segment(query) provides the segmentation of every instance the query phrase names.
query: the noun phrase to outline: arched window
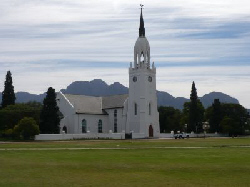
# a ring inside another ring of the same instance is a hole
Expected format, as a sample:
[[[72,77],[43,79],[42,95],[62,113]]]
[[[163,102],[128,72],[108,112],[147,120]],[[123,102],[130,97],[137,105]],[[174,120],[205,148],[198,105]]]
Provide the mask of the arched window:
[[[117,133],[117,110],[114,110],[114,133]]]
[[[65,125],[62,130],[67,134],[67,127]]]
[[[86,133],[87,131],[87,122],[84,118],[82,121],[82,133]]]
[[[151,115],[151,103],[149,103],[149,115]]]
[[[137,115],[137,104],[135,102],[134,107],[134,114]]]
[[[102,120],[100,119],[98,123],[98,133],[102,133]]]

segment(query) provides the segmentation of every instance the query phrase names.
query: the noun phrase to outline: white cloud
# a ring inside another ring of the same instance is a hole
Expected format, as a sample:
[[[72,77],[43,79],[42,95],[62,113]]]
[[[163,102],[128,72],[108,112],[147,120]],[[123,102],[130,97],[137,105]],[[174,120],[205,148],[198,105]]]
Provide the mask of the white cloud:
[[[102,78],[111,84],[115,79],[128,86],[127,66],[133,58],[133,46],[138,35],[139,15],[139,3],[145,4],[144,12],[146,31],[151,47],[152,60],[158,65],[158,89],[167,91],[176,96],[183,96],[188,97],[192,80],[196,80],[198,89],[200,95],[213,91],[222,91],[239,99],[242,104],[250,108],[250,100],[247,95],[249,91],[250,62],[250,30],[248,26],[250,21],[250,0],[212,0],[208,1],[194,0],[158,0],[154,1],[146,0],[125,1],[121,0],[95,0],[91,1],[83,0],[1,0],[0,13],[0,82],[0,90],[2,90],[5,75],[7,70],[12,70],[16,91],[27,91],[38,93],[46,91],[47,87],[52,86],[58,90],[65,87],[73,81],[78,80],[91,80],[95,78]]]

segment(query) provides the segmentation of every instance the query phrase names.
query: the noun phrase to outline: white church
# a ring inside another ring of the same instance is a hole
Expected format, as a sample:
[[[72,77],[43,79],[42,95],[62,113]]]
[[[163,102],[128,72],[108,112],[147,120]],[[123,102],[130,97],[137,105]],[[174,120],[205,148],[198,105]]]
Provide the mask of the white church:
[[[134,47],[134,62],[130,63],[129,72],[129,95],[117,95],[101,97],[97,97],[81,95],[62,94],[60,91],[57,95],[58,106],[64,117],[61,121],[60,127],[62,139],[96,138],[124,139],[125,138],[157,138],[160,136],[159,121],[159,114],[157,108],[156,83],[156,69],[153,63],[150,62],[150,46],[145,34],[144,22],[141,8],[140,20],[139,35]]]

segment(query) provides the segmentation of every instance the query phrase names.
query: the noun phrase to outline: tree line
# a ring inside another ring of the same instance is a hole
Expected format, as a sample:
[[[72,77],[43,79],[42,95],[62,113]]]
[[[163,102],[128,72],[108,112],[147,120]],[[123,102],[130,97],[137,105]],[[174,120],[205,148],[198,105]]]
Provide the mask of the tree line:
[[[231,136],[249,134],[250,126],[249,119],[249,115],[246,109],[242,106],[238,104],[232,104],[220,103],[219,99],[215,99],[213,105],[205,109],[202,104],[197,95],[197,90],[193,81],[189,102],[184,103],[183,110],[176,109],[172,107],[168,107],[160,106],[158,109],[159,113],[160,131],[162,133],[170,133],[171,131],[190,132],[200,133],[206,130],[212,133],[223,133],[228,134]],[[6,75],[4,86],[4,90],[2,93],[2,100],[0,108],[0,137],[5,138],[28,139],[32,139],[37,134],[55,134],[59,133],[60,116],[61,116],[59,109],[56,102],[56,95],[55,90],[51,87],[48,88],[47,92],[42,104],[38,102],[19,103],[15,103],[16,98],[15,95],[11,72],[9,70]],[[209,128],[204,130],[204,124],[209,124]]]
[[[227,134],[231,136],[243,135],[250,134],[250,127],[249,114],[245,108],[239,104],[223,103],[220,102],[219,99],[215,99],[212,105],[205,109],[202,104],[197,95],[197,90],[193,81],[192,85],[190,97],[190,101],[185,103],[182,111],[171,107],[164,107],[162,106],[158,108],[159,112],[160,129],[161,133],[168,133],[172,131],[189,132],[200,133],[205,131],[212,133],[220,133]]]
[[[2,93],[2,100],[0,110],[0,137],[4,138],[23,139],[33,139],[35,135],[40,133],[45,134],[55,134],[59,133],[60,115],[59,109],[56,102],[56,96],[55,89],[49,86],[46,96],[43,101],[43,104],[37,102],[19,103],[15,103],[16,98],[15,96],[13,83],[12,79],[12,75],[9,70],[6,75],[4,86],[4,90]]]

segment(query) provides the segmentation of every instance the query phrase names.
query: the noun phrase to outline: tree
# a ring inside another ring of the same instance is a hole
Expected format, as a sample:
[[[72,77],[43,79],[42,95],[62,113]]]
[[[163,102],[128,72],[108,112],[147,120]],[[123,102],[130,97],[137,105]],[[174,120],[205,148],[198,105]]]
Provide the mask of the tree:
[[[229,127],[230,131],[229,132],[228,131],[229,135],[234,135],[234,136],[238,135],[242,135],[244,134],[246,129],[248,129],[247,120],[249,116],[247,111],[244,107],[239,104],[225,104],[225,103],[221,105],[221,107],[223,119],[226,118],[230,118],[232,122],[233,123],[229,123]],[[221,122],[220,127],[221,125],[222,131],[223,132],[225,132],[223,128],[224,123]]]
[[[192,104],[196,104],[198,99],[197,92],[197,90],[195,86],[195,82],[193,80],[192,87],[190,97],[191,102]]]
[[[3,108],[9,105],[14,105],[15,103],[15,99],[16,99],[14,91],[14,88],[12,80],[12,76],[10,71],[8,71],[6,75],[6,78],[4,86],[4,91],[2,93],[2,106]]]
[[[21,119],[18,124],[14,127],[14,129],[13,133],[19,138],[23,139],[28,140],[32,138],[33,139],[35,135],[39,134],[39,129],[38,125],[37,125],[35,120],[32,118],[24,117],[26,118]]]
[[[18,103],[14,105],[9,105],[4,108],[1,110],[0,111],[0,130],[13,129],[16,124],[22,119],[25,117],[30,117],[34,118],[37,124],[39,124],[40,115],[41,109],[42,108],[40,103],[34,102],[30,102],[28,103]]]
[[[205,111],[203,106],[199,99],[198,100],[197,91],[195,85],[195,84],[193,81],[190,97],[189,112],[189,116],[188,131],[202,132],[202,123],[204,116],[204,111]],[[185,108],[185,103],[184,106]]]
[[[56,102],[56,97],[55,88],[54,90],[51,86],[50,88],[48,88],[47,94],[43,102],[43,105],[40,117],[40,130],[42,134],[55,134],[59,133],[60,118],[59,115],[59,109]]]
[[[211,107],[208,107],[206,111],[206,118],[209,122],[210,126],[210,132],[220,132],[221,130],[219,125],[222,119],[223,119],[221,103],[220,103],[219,99],[215,99],[214,102]]]
[[[248,124],[249,115],[246,109],[242,106],[238,104],[222,103],[220,103],[218,99],[216,99],[211,107],[206,108],[206,120],[208,120],[210,124],[210,132],[213,132],[228,133],[231,135],[241,135],[245,134],[246,133],[244,132],[249,130],[249,122]]]
[[[160,131],[161,132],[181,131],[185,130],[184,129],[184,127],[180,125],[180,122],[181,114],[180,110],[176,109],[172,107],[164,107],[162,106],[158,108],[159,113]]]
[[[221,132],[224,133],[228,133],[230,137],[231,136],[237,135],[237,130],[238,132],[237,127],[238,125],[236,121],[233,119],[229,117],[225,116],[222,120],[220,124],[221,128]]]

